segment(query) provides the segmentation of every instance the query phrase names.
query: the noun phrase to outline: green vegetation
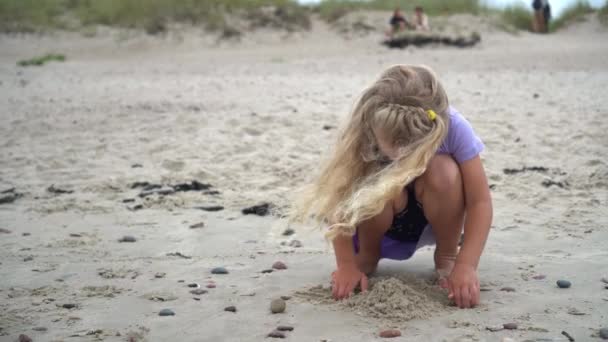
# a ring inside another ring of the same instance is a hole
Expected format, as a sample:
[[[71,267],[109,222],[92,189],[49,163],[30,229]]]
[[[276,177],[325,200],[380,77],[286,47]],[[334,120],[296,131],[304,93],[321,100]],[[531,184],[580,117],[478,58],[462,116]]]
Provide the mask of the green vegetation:
[[[533,15],[532,10],[527,7],[523,5],[516,5],[507,7],[500,12],[500,18],[503,23],[517,30],[532,30],[532,23]]]
[[[66,59],[64,55],[56,54],[47,54],[47,55],[31,58],[33,59],[23,60],[19,61],[17,64],[22,67],[31,66],[41,66],[48,62],[53,61],[58,61],[62,62]]]
[[[208,30],[219,32],[224,37],[240,36],[242,28],[269,27],[280,28],[290,31],[310,28],[310,13],[314,11],[328,22],[333,22],[351,11],[360,10],[392,10],[397,6],[410,13],[416,5],[422,6],[430,16],[447,15],[461,13],[488,15],[500,17],[498,26],[506,30],[527,30],[531,29],[532,11],[528,6],[521,5],[499,10],[485,8],[484,0],[418,0],[414,2],[407,0],[322,0],[319,5],[305,6],[298,4],[296,0],[0,0],[0,32],[35,32],[53,29],[81,30],[89,33],[94,25],[103,25],[144,30],[151,34],[161,33],[167,30],[169,24],[176,22],[202,26]],[[550,29],[554,31],[580,19],[593,10],[587,2],[582,0],[566,10],[564,14],[552,21]],[[608,2],[599,10],[598,15],[603,22],[608,24]]]
[[[553,20],[550,25],[550,31],[555,31],[577,21],[582,21],[586,15],[595,11],[587,1],[578,1],[577,3],[572,5],[565,10],[560,17]]]
[[[235,13],[259,20],[254,24],[263,25],[278,25],[288,29],[299,27],[307,28],[310,24],[307,10],[292,0],[0,0],[0,32],[33,32],[49,28],[72,28],[76,26],[103,25],[131,28],[141,28],[152,34],[164,31],[169,21],[186,22],[196,25],[201,24],[211,30],[223,30],[228,29],[225,15]],[[275,10],[271,14],[261,9],[265,6],[274,6]]]
[[[352,0],[324,0],[319,4],[317,8],[322,18],[330,22],[334,21],[351,11],[358,10],[394,10],[397,6],[407,11],[413,11],[415,6],[422,6],[428,15],[446,15],[460,13],[465,13],[478,14],[483,8],[480,0],[421,0],[414,2],[403,0],[372,0],[368,1]]]
[[[600,20],[603,24],[608,25],[608,0],[607,0],[604,6],[599,10],[598,15],[598,16]]]

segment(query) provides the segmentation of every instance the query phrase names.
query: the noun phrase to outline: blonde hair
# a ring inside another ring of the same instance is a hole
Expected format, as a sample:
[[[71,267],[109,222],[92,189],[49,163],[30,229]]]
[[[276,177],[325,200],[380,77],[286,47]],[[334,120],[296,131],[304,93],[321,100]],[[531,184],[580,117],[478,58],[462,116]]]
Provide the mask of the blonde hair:
[[[424,173],[429,162],[446,136],[449,122],[448,115],[448,98],[442,86],[431,69],[424,66],[397,65],[387,69],[374,84],[363,92],[339,138],[331,156],[314,182],[304,188],[295,204],[291,217],[294,222],[313,222],[318,227],[329,226],[326,237],[331,240],[340,234],[353,235],[359,224],[381,213],[387,203],[400,194],[405,186]],[[387,166],[381,165],[382,158],[374,132],[381,132],[383,138],[398,151],[397,157]],[[436,118],[429,117],[427,110],[436,111]]]

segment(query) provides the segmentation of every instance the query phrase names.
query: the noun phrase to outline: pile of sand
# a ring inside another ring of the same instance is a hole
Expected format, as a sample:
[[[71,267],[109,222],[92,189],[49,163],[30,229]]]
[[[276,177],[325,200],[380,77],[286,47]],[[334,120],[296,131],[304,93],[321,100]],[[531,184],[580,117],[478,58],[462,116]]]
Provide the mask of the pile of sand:
[[[374,318],[389,322],[401,322],[416,319],[425,319],[446,311],[450,310],[446,292],[437,286],[417,278],[405,276],[398,277],[382,277],[370,279],[370,288],[367,292],[358,294],[340,302],[336,302],[332,297],[330,287],[317,286],[295,293],[296,297],[318,304],[337,305],[343,309],[352,311],[361,316]]]

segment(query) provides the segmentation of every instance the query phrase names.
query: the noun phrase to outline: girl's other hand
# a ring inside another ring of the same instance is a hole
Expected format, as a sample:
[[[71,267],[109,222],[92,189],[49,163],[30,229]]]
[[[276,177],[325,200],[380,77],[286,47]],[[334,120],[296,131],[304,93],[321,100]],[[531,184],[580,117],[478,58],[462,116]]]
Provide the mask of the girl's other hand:
[[[368,287],[368,279],[366,275],[357,268],[356,264],[340,266],[336,271],[332,273],[332,292],[333,296],[337,301],[351,296],[355,288],[360,284],[361,291],[367,291]]]
[[[480,288],[476,270],[472,265],[457,263],[451,273],[448,279],[449,298],[454,300],[455,304],[460,308],[470,308],[479,304]]]

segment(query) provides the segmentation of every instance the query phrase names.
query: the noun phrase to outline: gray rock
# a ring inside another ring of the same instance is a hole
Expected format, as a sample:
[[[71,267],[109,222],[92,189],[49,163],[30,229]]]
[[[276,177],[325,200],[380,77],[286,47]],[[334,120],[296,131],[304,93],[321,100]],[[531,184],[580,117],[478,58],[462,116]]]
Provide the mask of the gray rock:
[[[173,316],[176,314],[170,309],[163,309],[159,312],[159,316]]]
[[[229,306],[225,308],[224,307],[224,311],[226,311],[236,313],[237,311],[236,307],[234,306]]]
[[[302,243],[298,240],[292,240],[289,244],[290,248],[291,247],[299,248],[302,247]]]
[[[217,268],[213,268],[211,271],[212,274],[227,274],[229,273],[227,269],[224,267],[215,267]]]
[[[187,285],[188,287],[193,288],[199,288],[200,286],[199,284],[195,283],[191,283]]]
[[[35,331],[39,331],[43,332],[49,330],[45,327],[35,327],[31,329]]]
[[[33,340],[28,336],[24,334],[20,334],[17,341],[20,342],[32,342]]]
[[[293,331],[294,329],[294,327],[290,326],[278,326],[276,330],[279,331]]]
[[[287,269],[287,268],[286,264],[281,261],[276,261],[272,266],[273,269],[279,270],[283,270]]]
[[[193,289],[195,290],[191,290],[190,293],[196,295],[202,295],[208,293],[208,291],[203,289]]]
[[[503,324],[504,329],[513,330],[519,329],[518,328],[518,327],[517,323],[507,323]]]
[[[282,299],[275,299],[273,300],[272,300],[270,305],[270,309],[273,314],[279,313],[283,313],[285,311],[286,307],[286,302]]]
[[[291,296],[284,295],[280,297],[282,299],[286,301],[292,298],[291,297]]]
[[[605,339],[603,340],[608,340],[608,327],[606,328],[602,328],[599,330],[599,334],[600,338]]]
[[[127,242],[132,243],[137,241],[135,237],[134,236],[126,235],[124,236],[117,241],[122,242]]]
[[[515,288],[511,287],[504,287],[500,289],[500,291],[509,292],[514,292],[516,291]]]
[[[284,333],[276,330],[268,334],[267,337],[276,338],[284,338],[286,337]]]
[[[288,228],[281,234],[284,236],[289,236],[294,234],[296,232],[293,230],[294,229]]]
[[[567,280],[558,280],[556,283],[559,288],[570,288],[571,286],[571,282]]]

